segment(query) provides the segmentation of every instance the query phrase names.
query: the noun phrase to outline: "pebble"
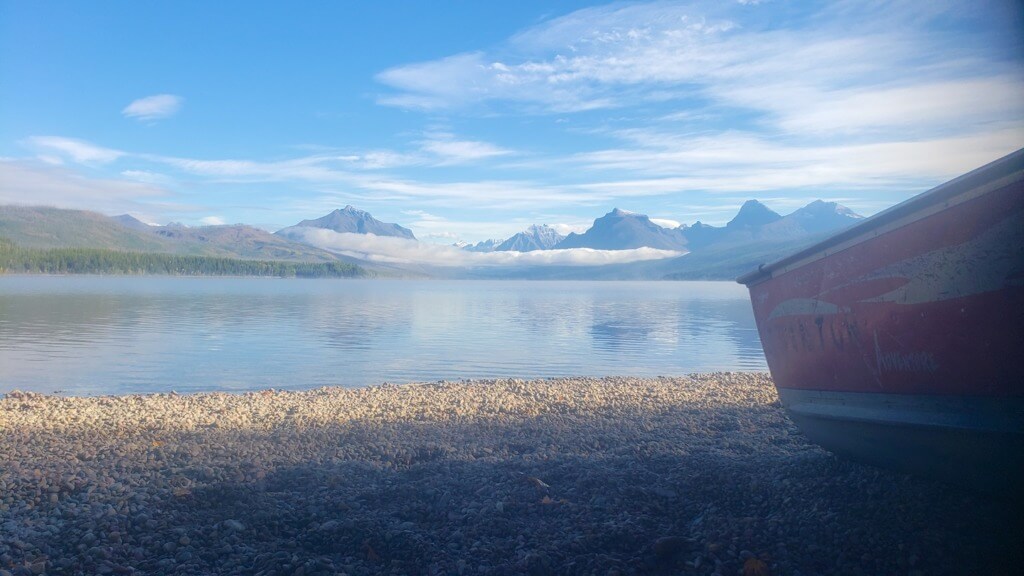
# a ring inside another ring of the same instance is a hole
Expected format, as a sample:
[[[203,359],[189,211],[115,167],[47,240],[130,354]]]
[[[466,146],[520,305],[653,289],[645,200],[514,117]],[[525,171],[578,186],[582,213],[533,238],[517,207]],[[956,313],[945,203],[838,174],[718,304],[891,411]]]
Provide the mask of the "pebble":
[[[686,539],[679,537],[661,537],[655,541],[653,547],[655,555],[662,559],[668,559],[688,548],[689,543]]]
[[[1020,521],[1002,501],[840,460],[807,441],[786,417],[767,374],[717,373],[644,379],[623,377],[445,382],[284,392],[169,394],[72,398],[11,391],[0,400],[0,574],[203,574],[619,574],[659,573],[730,574],[954,573],[966,565],[980,573],[1011,573],[1024,562],[1017,544],[1024,539]]]
[[[233,519],[228,520],[224,521],[224,526],[228,529],[234,531],[241,531],[245,530],[245,525],[241,522],[237,520]]]

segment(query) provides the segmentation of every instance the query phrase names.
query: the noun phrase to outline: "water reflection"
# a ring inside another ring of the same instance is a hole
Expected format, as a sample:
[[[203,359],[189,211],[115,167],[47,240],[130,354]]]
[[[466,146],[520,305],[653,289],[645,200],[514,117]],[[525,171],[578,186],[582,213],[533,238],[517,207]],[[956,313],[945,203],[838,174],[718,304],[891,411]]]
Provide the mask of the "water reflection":
[[[444,379],[586,375],[658,375],[722,369],[765,370],[765,365],[745,290],[732,283],[684,282],[568,282],[310,281],[292,280],[65,277],[0,277],[0,392],[21,389],[79,394],[277,388],[308,388],[323,385],[359,386],[378,383]]]

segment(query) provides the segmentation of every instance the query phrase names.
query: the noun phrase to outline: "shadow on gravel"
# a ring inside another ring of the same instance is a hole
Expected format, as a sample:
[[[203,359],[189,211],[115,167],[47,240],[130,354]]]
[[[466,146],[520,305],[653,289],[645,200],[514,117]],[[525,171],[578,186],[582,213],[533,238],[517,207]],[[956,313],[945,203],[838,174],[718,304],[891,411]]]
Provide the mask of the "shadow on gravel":
[[[575,411],[554,406],[536,418],[516,415],[405,421],[354,420],[319,427],[287,422],[267,431],[211,427],[195,433],[170,433],[158,443],[90,438],[100,448],[95,459],[70,461],[68,471],[98,479],[133,478],[115,489],[106,480],[52,497],[27,470],[14,487],[24,502],[6,514],[0,535],[0,574],[257,574],[261,575],[376,574],[586,574],[851,575],[1020,574],[1024,529],[1014,507],[989,497],[840,460],[807,443],[775,402],[738,402],[718,398],[643,411],[622,408]]]
[[[547,437],[552,422],[539,418],[489,425],[474,438],[474,423],[442,425],[421,422],[386,426],[362,422],[317,430],[317,439],[376,439],[356,458],[326,460],[259,473],[241,462],[236,481],[203,481],[135,507],[125,515],[65,514],[62,531],[31,545],[46,553],[48,573],[57,574],[417,574],[746,574],[1017,574],[1024,560],[1019,545],[1024,539],[1021,521],[1005,503],[950,487],[842,461],[810,445],[783,420],[771,446],[721,449],[744,431],[727,423],[720,439],[704,434],[701,442],[661,441],[667,430],[662,422],[626,443],[569,428]],[[269,440],[250,432],[233,440],[258,444]],[[15,564],[20,549],[10,550],[8,566]],[[206,435],[180,441],[211,442]]]

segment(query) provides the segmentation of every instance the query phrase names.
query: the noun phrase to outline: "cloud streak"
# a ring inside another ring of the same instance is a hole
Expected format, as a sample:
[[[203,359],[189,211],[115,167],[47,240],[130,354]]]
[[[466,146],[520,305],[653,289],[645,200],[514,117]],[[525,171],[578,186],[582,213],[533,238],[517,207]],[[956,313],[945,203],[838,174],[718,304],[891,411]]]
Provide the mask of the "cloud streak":
[[[624,107],[660,100],[675,102],[692,116],[696,109],[718,118],[754,114],[762,127],[800,135],[897,129],[924,130],[976,124],[980,120],[1021,118],[1024,78],[1018,65],[995,58],[983,40],[970,43],[955,40],[932,24],[956,6],[939,3],[928,12],[891,4],[823,7],[800,23],[787,28],[764,30],[762,9],[717,3],[652,2],[636,4],[614,4],[580,10],[524,30],[494,50],[469,52],[388,69],[377,75],[377,80],[394,91],[379,97],[382,104],[409,108],[454,110],[477,106],[517,105],[534,113],[560,113]],[[969,20],[971,16],[957,13],[954,17]]]
[[[165,199],[170,195],[166,190],[149,184],[122,180],[89,178],[67,168],[22,161],[0,160],[0,204],[45,205],[99,211],[109,213],[123,212],[133,210],[137,211],[148,203]]]
[[[468,163],[511,154],[511,151],[486,142],[479,141],[457,140],[451,135],[444,134],[436,136],[421,143],[422,150],[438,158],[438,165],[452,165]]]
[[[112,162],[124,156],[125,152],[96,145],[82,140],[57,136],[33,136],[26,141],[29,147],[49,153],[55,153],[81,164],[104,164]]]
[[[184,100],[180,96],[169,94],[158,94],[134,100],[121,111],[123,116],[142,121],[153,121],[171,117],[181,109]]]

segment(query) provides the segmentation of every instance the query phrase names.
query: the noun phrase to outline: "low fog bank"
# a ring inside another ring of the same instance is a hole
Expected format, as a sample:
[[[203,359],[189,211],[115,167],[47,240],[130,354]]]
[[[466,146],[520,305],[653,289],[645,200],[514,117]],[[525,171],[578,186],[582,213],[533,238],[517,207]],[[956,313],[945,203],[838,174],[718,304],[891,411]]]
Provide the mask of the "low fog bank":
[[[673,258],[686,252],[646,248],[623,250],[600,250],[584,248],[522,252],[509,251],[480,253],[467,251],[457,247],[424,243],[402,238],[378,236],[370,234],[340,233],[330,230],[311,228],[294,228],[288,232],[288,237],[341,255],[369,262],[387,264],[410,264],[444,267],[483,268],[511,268],[545,266],[599,266]]]

